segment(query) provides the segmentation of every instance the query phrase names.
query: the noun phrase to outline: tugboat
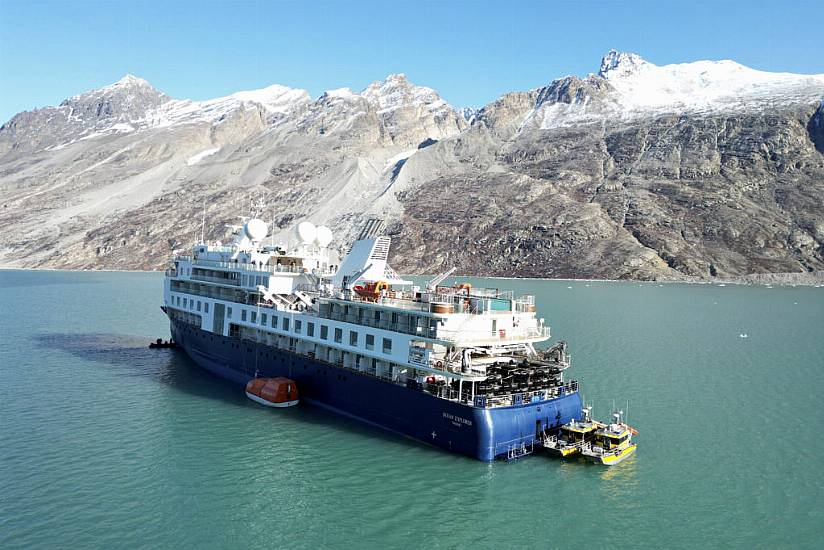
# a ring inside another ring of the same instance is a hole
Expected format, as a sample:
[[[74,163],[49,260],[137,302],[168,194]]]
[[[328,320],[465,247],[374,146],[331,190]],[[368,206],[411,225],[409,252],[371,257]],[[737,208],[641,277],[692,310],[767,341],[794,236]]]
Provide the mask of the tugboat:
[[[246,394],[249,399],[266,406],[279,408],[295,406],[299,403],[299,399],[297,386],[293,380],[283,377],[277,377],[273,378],[255,378],[249,381],[246,386]]]
[[[610,466],[618,464],[636,452],[637,446],[632,440],[632,436],[638,433],[635,429],[624,423],[622,419],[623,411],[616,411],[613,415],[613,423],[596,430],[591,441],[584,443],[581,447],[580,451],[583,456],[594,462]]]
[[[606,427],[606,425],[591,418],[591,407],[582,408],[583,416],[582,420],[574,420],[562,426],[559,435],[551,435],[545,436],[543,443],[544,449],[551,455],[562,457],[566,457],[578,454],[584,444],[592,440],[595,431]]]

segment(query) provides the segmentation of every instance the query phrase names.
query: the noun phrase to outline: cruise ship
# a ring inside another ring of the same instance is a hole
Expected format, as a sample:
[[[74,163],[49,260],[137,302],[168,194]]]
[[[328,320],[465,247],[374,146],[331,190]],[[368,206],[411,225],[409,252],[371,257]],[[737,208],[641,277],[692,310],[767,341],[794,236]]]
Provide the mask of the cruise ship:
[[[333,232],[305,221],[297,225],[286,243],[274,243],[267,222],[253,215],[234,228],[231,244],[199,242],[189,254],[175,256],[165,274],[163,310],[169,318],[172,338],[199,366],[238,385],[238,392],[254,377],[286,377],[296,382],[303,401],[443,449],[485,461],[516,458],[530,453],[564,424],[581,418],[582,405],[576,380],[565,380],[564,373],[572,364],[563,341],[541,352],[534,346],[550,339],[550,328],[536,314],[535,297],[462,283],[445,285],[451,270],[422,285],[402,278],[387,264],[392,239],[381,233],[382,221],[369,220],[343,260],[330,246]]]

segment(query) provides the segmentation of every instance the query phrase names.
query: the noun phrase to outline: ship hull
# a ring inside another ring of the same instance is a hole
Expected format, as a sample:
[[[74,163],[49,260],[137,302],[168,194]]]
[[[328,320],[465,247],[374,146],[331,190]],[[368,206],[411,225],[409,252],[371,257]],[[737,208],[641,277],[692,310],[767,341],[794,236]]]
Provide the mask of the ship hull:
[[[171,320],[171,331],[175,342],[201,367],[242,387],[252,378],[284,376],[296,381],[301,395],[301,400],[437,447],[484,461],[518,454],[515,449],[529,449],[539,445],[543,431],[553,432],[570,421],[580,419],[581,401],[577,391],[551,400],[510,407],[479,408],[438,398],[428,393],[388,382],[370,375],[283,350],[209,332],[191,325]]]

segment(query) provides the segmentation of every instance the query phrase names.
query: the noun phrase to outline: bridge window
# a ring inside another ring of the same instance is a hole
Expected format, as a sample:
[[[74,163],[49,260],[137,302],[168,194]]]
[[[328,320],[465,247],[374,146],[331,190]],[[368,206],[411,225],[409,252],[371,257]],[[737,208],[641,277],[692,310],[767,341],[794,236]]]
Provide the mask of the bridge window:
[[[282,320],[282,328],[284,331],[288,331],[289,329],[289,318],[287,317],[283,317]]]
[[[300,334],[302,329],[302,321],[296,319],[294,325],[294,329],[295,333]]]
[[[387,354],[391,353],[392,349],[392,343],[391,339],[387,338],[383,338],[382,345],[382,351]]]
[[[335,328],[334,331],[334,341],[338,343],[342,343],[342,329],[340,328]]]
[[[357,346],[358,344],[358,333],[355,331],[350,331],[349,336],[349,342],[350,346]]]
[[[320,329],[320,338],[324,340],[328,339],[328,326],[321,324]]]
[[[267,315],[266,313],[262,313],[261,316],[261,324],[265,326],[267,323]]]
[[[307,325],[307,336],[313,337],[314,335],[315,324],[313,322],[309,322]]]
[[[373,350],[374,348],[374,335],[370,334],[366,334],[365,346],[367,350]]]
[[[246,321],[247,317],[247,311],[244,309],[242,309],[241,312],[241,319],[242,321]]]

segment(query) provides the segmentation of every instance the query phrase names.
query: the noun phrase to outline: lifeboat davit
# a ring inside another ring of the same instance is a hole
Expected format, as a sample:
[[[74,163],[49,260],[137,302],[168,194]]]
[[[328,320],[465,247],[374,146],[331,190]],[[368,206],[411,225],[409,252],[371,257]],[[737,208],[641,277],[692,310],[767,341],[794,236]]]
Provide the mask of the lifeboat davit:
[[[246,386],[246,394],[249,399],[266,406],[273,407],[290,407],[299,404],[299,397],[297,385],[293,380],[283,377],[278,377],[274,378],[256,378],[249,381]]]

